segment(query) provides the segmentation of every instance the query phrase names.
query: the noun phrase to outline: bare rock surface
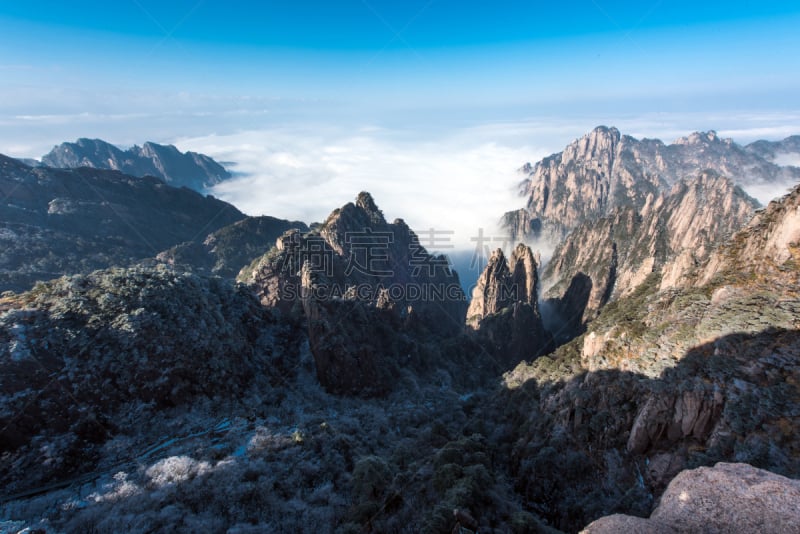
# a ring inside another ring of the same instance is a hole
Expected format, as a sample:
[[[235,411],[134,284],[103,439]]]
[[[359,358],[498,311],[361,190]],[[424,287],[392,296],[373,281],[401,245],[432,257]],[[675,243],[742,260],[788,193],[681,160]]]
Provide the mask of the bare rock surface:
[[[800,180],[800,168],[780,165],[774,154],[790,152],[796,145],[790,137],[784,144],[765,143],[742,147],[730,139],[720,138],[714,131],[693,133],[668,145],[657,139],[638,139],[622,134],[614,127],[599,126],[564,149],[533,164],[528,163],[519,170],[525,177],[519,190],[527,202],[522,209],[505,214],[504,221],[516,239],[543,238],[556,242],[582,223],[609,215],[617,208],[630,207],[638,211],[648,202],[648,198],[668,191],[679,180],[695,175],[701,170],[710,169],[742,186],[796,183]]]
[[[649,519],[645,519],[618,514],[602,518],[588,525],[583,531],[588,534],[635,532],[659,534],[664,533],[706,533],[795,532],[800,531],[800,481],[788,478],[741,463],[718,463],[713,467],[702,467],[681,472],[670,484]]]
[[[630,294],[654,272],[662,273],[660,288],[665,289],[678,285],[691,270],[708,259],[715,248],[748,222],[758,204],[728,179],[712,171],[705,171],[691,179],[678,181],[667,193],[649,196],[640,211],[632,207],[620,208],[607,217],[585,222],[572,231],[557,248],[542,274],[545,298],[563,301],[575,277],[581,274],[589,277],[591,284],[589,297],[583,309],[565,308],[561,313],[567,317],[580,316],[584,323],[595,317],[600,308],[610,301]]]

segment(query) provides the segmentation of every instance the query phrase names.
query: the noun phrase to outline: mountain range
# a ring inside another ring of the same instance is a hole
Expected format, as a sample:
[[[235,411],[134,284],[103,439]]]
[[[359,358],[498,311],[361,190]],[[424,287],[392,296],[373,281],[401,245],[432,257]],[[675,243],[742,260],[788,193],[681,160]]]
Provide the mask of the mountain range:
[[[186,187],[202,192],[223,181],[231,178],[231,174],[221,165],[208,156],[190,151],[185,153],[179,151],[175,146],[146,142],[141,146],[135,145],[125,150],[99,139],[80,138],[75,143],[65,142],[55,147],[41,158],[41,163],[45,166],[57,168],[70,168],[89,167],[98,169],[117,170],[129,175],[141,177],[152,176],[162,179],[169,185],[177,187]]]
[[[524,167],[526,207],[503,218],[524,242],[492,254],[469,296],[446,257],[429,253],[402,218],[387,222],[374,197],[364,191],[317,224],[245,216],[226,203],[158,181],[105,170],[33,168],[6,157],[0,161],[2,237],[16,253],[3,272],[14,283],[0,298],[0,529],[115,532],[451,532],[459,528],[483,532],[737,531],[747,525],[799,525],[800,515],[787,504],[798,491],[800,439],[800,168],[784,165],[799,138],[741,146],[710,132],[693,134],[671,145],[622,135],[615,128],[599,127],[554,155]],[[749,184],[776,185],[792,180],[792,190],[763,207],[745,192]],[[530,246],[543,238],[556,242],[552,258],[543,258]]]

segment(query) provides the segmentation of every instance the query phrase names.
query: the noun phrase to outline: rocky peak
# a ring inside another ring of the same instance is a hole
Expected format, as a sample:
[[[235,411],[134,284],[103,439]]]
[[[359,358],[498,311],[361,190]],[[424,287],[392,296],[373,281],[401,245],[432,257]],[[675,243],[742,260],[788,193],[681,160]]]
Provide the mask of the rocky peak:
[[[515,248],[510,261],[510,268],[512,283],[517,289],[518,293],[518,300],[530,304],[535,305],[537,301],[538,281],[538,267],[540,262],[537,254],[533,253],[529,247],[521,243]]]
[[[566,147],[561,158],[566,161],[580,159],[588,161],[602,159],[608,164],[615,154],[616,148],[620,141],[620,132],[615,128],[610,128],[603,126],[599,126],[589,133]]]
[[[538,263],[536,257],[528,246],[520,243],[513,252],[511,258],[507,259],[501,249],[495,250],[477,282],[467,314],[467,327],[486,343],[487,350],[496,360],[505,366],[514,365],[524,359],[529,359],[550,349],[553,341],[544,328],[538,306]]]
[[[385,220],[382,211],[378,209],[371,194],[367,192],[360,192],[356,200],[356,205],[367,213],[373,221],[380,223],[385,223]]]
[[[148,157],[155,157],[159,155],[165,155],[178,156],[182,153],[173,145],[161,145],[148,141],[141,146],[141,148],[135,146],[133,150],[138,152],[142,155]]]
[[[506,223],[520,239],[529,236],[543,237],[557,242],[581,222],[605,215],[617,205],[642,205],[648,194],[659,190],[662,181],[651,169],[645,168],[636,161],[636,141],[626,136],[622,136],[617,129],[600,126],[569,145],[560,153],[549,156],[532,166],[527,178],[522,185],[522,192],[528,199],[525,213],[506,214]]]
[[[667,146],[659,140],[639,139],[624,135],[614,128],[599,127],[568,145],[565,149],[523,169],[528,169],[527,178],[521,183],[521,194],[527,198],[525,208],[504,214],[503,223],[519,241],[529,237],[544,238],[556,244],[581,223],[610,215],[615,209],[629,207],[640,210],[651,196],[669,192],[671,186],[688,176],[696,176],[701,169],[710,169],[729,178],[735,183],[743,186],[800,182],[800,168],[776,165],[773,161],[776,151],[785,151],[793,143],[749,145],[747,149],[728,139],[722,139],[714,131],[696,132]]]
[[[401,246],[410,243],[413,233],[404,222],[388,225],[381,210],[377,206],[369,193],[363,192],[358,195],[355,203],[348,203],[331,213],[322,226],[320,233],[330,247],[340,255],[349,255],[354,240],[378,241],[382,239],[379,234],[372,238],[363,235],[363,239],[355,236],[362,234],[375,233],[390,236],[392,240],[402,238]]]
[[[506,284],[510,276],[510,270],[502,249],[494,250],[476,284],[467,313],[468,326],[474,329],[478,328],[481,320],[489,314],[495,313],[509,305],[509,296],[506,294],[508,290]]]
[[[273,249],[240,273],[239,280],[248,284],[266,305],[303,319],[308,323],[310,344],[320,382],[331,392],[372,396],[387,393],[400,366],[408,365],[408,346],[430,334],[446,337],[459,334],[463,327],[466,301],[456,272],[451,270],[447,257],[429,255],[412,230],[400,219],[388,224],[369,193],[360,193],[355,201],[333,211],[321,227],[305,234],[295,231],[281,235]]]
[[[79,138],[75,143],[64,143],[53,148],[51,152],[42,157],[42,164],[46,166],[72,168],[84,166],[106,168],[113,170],[121,170],[119,166],[124,159],[124,153],[116,147],[100,139]],[[96,161],[101,165],[95,164]]]
[[[482,319],[489,315],[497,313],[515,302],[519,302],[531,305],[535,310],[537,306],[538,278],[538,262],[536,256],[527,245],[520,243],[514,250],[510,259],[506,258],[502,250],[498,248],[492,254],[473,291],[473,297],[467,314],[468,318],[468,325],[474,329],[479,328],[479,324]]]
[[[720,143],[728,144],[729,145],[733,143],[732,139],[722,139],[718,137],[717,132],[713,130],[710,130],[706,132],[694,132],[687,136],[679,138],[674,141],[674,145],[704,145]]]

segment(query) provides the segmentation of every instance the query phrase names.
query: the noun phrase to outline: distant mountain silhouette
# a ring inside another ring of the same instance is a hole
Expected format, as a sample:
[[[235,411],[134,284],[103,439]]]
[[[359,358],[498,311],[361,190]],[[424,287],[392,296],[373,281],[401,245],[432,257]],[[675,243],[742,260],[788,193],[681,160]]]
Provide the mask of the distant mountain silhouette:
[[[42,157],[42,164],[49,167],[64,168],[91,167],[100,169],[117,170],[133,176],[153,176],[163,179],[167,184],[178,187],[184,186],[201,192],[206,189],[224,180],[231,178],[231,174],[213,159],[205,155],[192,152],[181,153],[175,146],[147,142],[141,146],[134,146],[124,151],[102,140],[82,138],[73,143],[66,142],[54,147],[52,151]]]

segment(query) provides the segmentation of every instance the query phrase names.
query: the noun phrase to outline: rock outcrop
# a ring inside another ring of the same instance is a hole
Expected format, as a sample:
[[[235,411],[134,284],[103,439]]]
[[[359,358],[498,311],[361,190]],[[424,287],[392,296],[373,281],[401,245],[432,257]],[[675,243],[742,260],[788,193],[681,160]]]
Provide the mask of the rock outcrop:
[[[666,444],[674,443],[687,438],[691,438],[698,442],[705,442],[718,422],[723,409],[724,399],[719,387],[709,387],[703,384],[695,384],[696,389],[679,392],[655,392],[650,395],[638,414],[631,429],[626,450],[637,455],[645,452],[662,440]]]
[[[291,316],[302,317],[308,322],[309,340],[320,382],[331,392],[372,396],[388,393],[399,369],[408,366],[420,368],[431,363],[420,360],[417,341],[428,335],[445,337],[457,335],[463,328],[466,300],[456,272],[451,270],[447,257],[429,255],[413,232],[400,218],[389,224],[368,193],[360,193],[356,201],[334,211],[320,227],[305,234],[293,229],[280,237],[272,250],[241,271],[238,279],[251,287],[264,304]]]
[[[649,195],[640,211],[632,207],[616,209],[611,215],[578,225],[557,248],[542,274],[545,298],[567,318],[580,317],[583,324],[595,317],[600,308],[610,301],[630,294],[653,273],[661,273],[661,290],[677,286],[690,271],[707,260],[715,248],[748,222],[758,204],[729,180],[711,171],[704,171],[694,178],[678,181],[667,194]],[[578,278],[583,276],[588,277],[591,288],[583,309],[575,308],[573,296],[568,294]]]
[[[638,211],[660,193],[664,193],[679,180],[692,176],[705,169],[713,170],[742,186],[793,183],[800,181],[800,168],[778,165],[766,156],[766,150],[750,149],[741,146],[729,139],[720,139],[714,131],[692,134],[669,145],[654,139],[637,139],[620,133],[617,129],[601,126],[569,145],[561,152],[547,157],[533,165],[527,164],[521,170],[526,176],[519,191],[526,199],[526,205],[521,210],[506,214],[503,221],[517,239],[544,238],[554,244],[582,223],[609,215],[617,208],[630,207]]]
[[[713,468],[703,467],[681,472],[670,484],[649,519],[628,516],[619,514],[605,517],[593,522],[582,531],[587,534],[630,532],[659,534],[701,532],[710,533],[791,532],[800,531],[800,481],[787,478],[743,463],[717,463]]]
[[[506,369],[526,359],[532,359],[553,349],[552,338],[544,327],[538,305],[538,261],[529,247],[520,243],[513,252],[511,258],[507,260],[501,249],[495,250],[477,282],[467,314],[467,326],[483,340],[488,350]]]
[[[147,142],[140,146],[134,146],[124,151],[102,140],[81,138],[74,143],[65,142],[53,148],[51,152],[42,157],[42,165],[58,168],[67,168],[90,167],[100,169],[117,170],[129,175],[141,177],[152,176],[163,179],[167,184],[177,187],[184,186],[198,191],[202,191],[223,181],[231,178],[231,174],[218,163],[208,156],[190,151],[182,154],[175,146]]]

